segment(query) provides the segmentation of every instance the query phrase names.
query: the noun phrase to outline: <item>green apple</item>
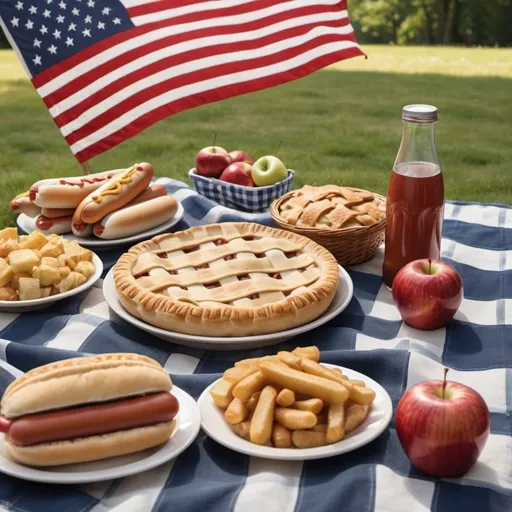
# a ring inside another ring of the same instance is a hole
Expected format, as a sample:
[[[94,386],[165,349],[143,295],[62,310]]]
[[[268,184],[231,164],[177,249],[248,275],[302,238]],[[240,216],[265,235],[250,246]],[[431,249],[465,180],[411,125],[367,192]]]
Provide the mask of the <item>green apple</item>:
[[[252,177],[256,186],[269,186],[286,179],[288,175],[288,172],[281,160],[274,156],[265,156],[258,159],[252,166]]]

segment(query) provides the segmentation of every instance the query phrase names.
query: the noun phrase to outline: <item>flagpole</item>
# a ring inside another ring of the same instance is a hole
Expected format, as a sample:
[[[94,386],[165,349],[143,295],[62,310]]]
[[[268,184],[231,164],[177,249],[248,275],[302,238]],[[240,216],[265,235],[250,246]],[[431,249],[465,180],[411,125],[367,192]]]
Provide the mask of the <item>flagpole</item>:
[[[90,174],[90,170],[89,166],[87,162],[83,162],[80,164],[83,170],[83,173],[86,175]]]

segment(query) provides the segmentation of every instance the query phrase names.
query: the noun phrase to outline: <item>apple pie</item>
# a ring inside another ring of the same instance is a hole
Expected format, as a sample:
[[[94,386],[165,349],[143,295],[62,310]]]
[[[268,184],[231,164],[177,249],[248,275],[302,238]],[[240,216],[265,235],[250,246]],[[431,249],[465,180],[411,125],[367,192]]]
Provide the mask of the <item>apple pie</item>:
[[[372,226],[385,218],[385,201],[379,196],[370,192],[358,189],[331,185],[316,187],[306,185],[301,189],[289,193],[287,198],[282,201],[279,206],[279,215],[289,224],[302,227],[336,229],[352,228]]]
[[[331,303],[339,283],[339,270],[336,260],[325,248],[302,236],[256,224],[242,223],[223,223],[196,227],[178,233],[161,235],[133,247],[119,259],[114,269],[114,280],[118,296],[124,308],[133,315],[153,325],[170,331],[203,336],[245,336],[277,332],[308,323],[321,315]]]

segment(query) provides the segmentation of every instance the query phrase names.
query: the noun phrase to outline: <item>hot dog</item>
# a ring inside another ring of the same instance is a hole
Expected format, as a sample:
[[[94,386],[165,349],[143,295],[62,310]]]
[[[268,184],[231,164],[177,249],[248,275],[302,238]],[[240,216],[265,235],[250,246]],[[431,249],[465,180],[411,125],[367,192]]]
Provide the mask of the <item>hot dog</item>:
[[[71,232],[72,216],[66,216],[54,218],[49,218],[44,216],[41,214],[36,217],[35,222],[35,226],[38,230],[47,235],[52,234],[63,234]]]
[[[159,197],[167,195],[167,190],[163,185],[157,184],[153,184],[149,186],[129,203],[125,206],[131,206]]]
[[[99,222],[94,225],[94,234],[100,238],[105,239],[115,239],[130,236],[150,229],[170,220],[176,213],[178,205],[177,201],[170,195],[158,197],[145,202],[123,208],[108,215]]]
[[[126,206],[130,206],[153,199],[154,198],[166,195],[167,191],[163,185],[153,184],[148,187],[141,193]],[[72,231],[75,236],[80,237],[85,237],[89,236],[93,234],[93,225],[84,223],[80,222],[79,224],[72,223]],[[74,220],[77,220],[76,216]]]
[[[56,362],[32,370],[12,383],[6,390],[1,402],[0,430],[6,434],[5,449],[8,456],[23,464],[38,466],[57,465],[96,460],[139,451],[162,443],[168,440],[172,433],[180,404],[170,392],[172,383],[167,373],[157,362],[147,357],[134,354],[105,354]]]
[[[41,209],[32,202],[29,197],[29,190],[23,193],[18,195],[10,202],[10,206],[11,210],[14,214],[19,214],[23,213],[30,217],[35,217],[41,213]]]
[[[74,213],[75,209],[73,208],[64,208],[60,209],[56,208],[41,208],[40,213],[44,216],[48,218],[55,218],[67,216],[72,216]]]
[[[73,222],[77,227],[81,224],[94,224],[110,213],[126,205],[144,190],[149,185],[154,173],[153,167],[148,163],[134,164],[131,168],[125,170],[120,174],[114,177],[105,184],[86,197],[77,208],[73,217]]]
[[[92,235],[93,233],[93,225],[91,224],[86,224],[82,223],[76,225],[72,222],[71,226],[72,232],[75,236],[80,237],[88,237]]]
[[[108,433],[126,429],[142,427],[149,423],[158,423],[172,421],[179,408],[178,402],[174,396],[167,392],[162,392],[149,395],[117,401],[111,404],[102,404],[81,407],[74,409],[35,414],[20,418],[12,421],[8,430],[11,441],[18,446],[25,446],[58,441],[75,439],[81,437]]]
[[[39,207],[50,208],[76,208],[86,196],[104,184],[113,177],[118,174],[122,173],[126,169],[118,169],[79,177],[49,179],[41,180],[33,184],[29,192],[30,200]]]

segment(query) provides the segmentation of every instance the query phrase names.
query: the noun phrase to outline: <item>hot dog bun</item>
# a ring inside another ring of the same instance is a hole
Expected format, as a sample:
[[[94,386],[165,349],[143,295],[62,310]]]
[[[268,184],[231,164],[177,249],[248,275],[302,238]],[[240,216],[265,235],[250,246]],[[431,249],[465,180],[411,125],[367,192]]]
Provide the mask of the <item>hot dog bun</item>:
[[[71,232],[72,216],[68,216],[53,218],[49,218],[44,216],[41,214],[36,217],[35,222],[35,226],[38,230],[47,235],[52,234],[63,234]]]
[[[152,359],[141,355],[116,353],[89,357],[70,359],[53,363],[31,370],[8,386],[3,396],[0,407],[0,414],[4,417],[10,419],[39,412],[112,400],[141,394],[172,390],[172,383],[170,377],[158,363]]]
[[[132,206],[128,206],[110,214],[94,225],[94,234],[100,238],[105,239],[115,239],[130,236],[150,229],[166,222],[174,216],[178,208],[178,204],[175,198],[169,195],[165,195]]]
[[[23,193],[16,196],[10,203],[10,207],[11,211],[15,214],[19,214],[23,213],[30,217],[35,217],[41,213],[41,209],[30,200],[29,195],[29,190]]]
[[[75,209],[73,208],[64,209],[52,208],[41,208],[40,213],[44,216],[48,218],[55,218],[67,216],[72,216],[74,213]]]
[[[60,178],[40,180],[32,185],[29,196],[32,202],[40,207],[51,208],[76,208],[85,197],[104,184],[114,176],[124,171],[126,169],[118,169],[84,176],[67,178]]]
[[[10,384],[5,392],[0,405],[1,426],[5,434],[5,450],[10,457],[24,464],[35,466],[47,466],[97,460],[143,450],[167,441],[172,433],[178,408],[178,401],[168,394],[172,387],[171,379],[162,366],[150,358],[134,354],[105,354],[96,356],[58,361],[30,371]]]
[[[13,444],[6,438],[4,446],[7,456],[29,466],[51,466],[98,460],[136,452],[164,443],[169,439],[175,427],[175,420],[172,421],[144,427],[78,439],[76,440],[47,443],[31,446],[17,446]]]
[[[152,178],[154,173],[153,167],[148,163],[140,163],[126,169],[120,174],[114,177],[105,184],[86,197],[78,206],[73,217],[73,222],[77,227],[81,224],[92,224],[97,222],[110,213],[126,205],[147,188]]]

